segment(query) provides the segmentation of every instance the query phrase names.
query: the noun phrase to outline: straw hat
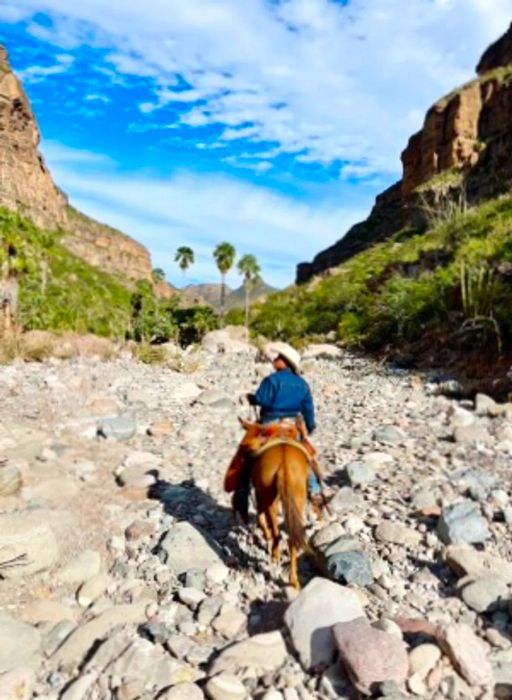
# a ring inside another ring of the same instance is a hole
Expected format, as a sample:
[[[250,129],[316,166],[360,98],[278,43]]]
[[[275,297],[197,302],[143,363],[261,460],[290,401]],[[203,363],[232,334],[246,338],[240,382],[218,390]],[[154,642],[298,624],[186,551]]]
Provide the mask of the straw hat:
[[[265,350],[265,355],[273,362],[278,356],[282,356],[290,365],[295,372],[299,372],[301,357],[299,353],[295,349],[285,342],[276,342],[268,344]]]

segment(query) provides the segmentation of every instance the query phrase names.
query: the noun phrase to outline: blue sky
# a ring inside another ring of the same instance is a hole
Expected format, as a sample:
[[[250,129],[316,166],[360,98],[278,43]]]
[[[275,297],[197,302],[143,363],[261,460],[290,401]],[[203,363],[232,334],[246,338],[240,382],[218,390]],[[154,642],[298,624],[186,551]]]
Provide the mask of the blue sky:
[[[165,0],[82,0],[0,0],[1,37],[32,101],[43,135],[42,148],[56,180],[79,209],[134,236],[151,250],[154,265],[165,269],[170,282],[183,283],[172,257],[180,244],[193,246],[197,259],[187,281],[216,281],[218,275],[210,252],[223,239],[233,243],[240,254],[255,253],[267,280],[280,287],[293,282],[295,265],[339,239],[352,224],[366,216],[376,194],[400,177],[400,154],[410,135],[420,127],[426,110],[434,100],[471,77],[483,48],[505,31],[512,18],[512,0]],[[241,280],[233,272],[229,282],[237,286]]]

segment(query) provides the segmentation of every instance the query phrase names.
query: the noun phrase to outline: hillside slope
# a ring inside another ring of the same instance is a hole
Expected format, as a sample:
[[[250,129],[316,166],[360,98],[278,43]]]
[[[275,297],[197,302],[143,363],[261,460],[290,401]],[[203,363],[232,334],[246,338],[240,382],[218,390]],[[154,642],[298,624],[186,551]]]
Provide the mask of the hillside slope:
[[[477,68],[477,78],[436,102],[427,112],[422,129],[410,138],[408,145],[402,154],[403,176],[401,180],[379,196],[368,219],[352,228],[343,238],[326,250],[318,254],[311,263],[303,263],[298,266],[296,279],[299,284],[338,265],[377,242],[384,240],[406,227],[414,231],[425,231],[429,223],[426,210],[442,206],[446,199],[456,200],[461,197],[470,204],[475,204],[509,191],[512,185],[512,162],[510,155],[512,148],[512,24],[507,33],[485,52]]]
[[[143,279],[151,281],[152,265],[150,255],[144,246],[113,228],[99,223],[68,206],[66,195],[56,187],[38,147],[41,140],[36,118],[21,84],[12,71],[5,48],[0,45],[0,205],[29,217],[40,227],[52,230],[59,228],[65,231],[63,242],[71,251],[87,262],[104,271],[122,276],[129,281]]]
[[[197,285],[189,285],[182,290],[186,301],[193,304],[206,304],[212,306],[215,310],[220,310],[220,284],[201,284]],[[242,285],[236,289],[226,288],[226,301],[225,305],[227,310],[243,308],[245,301],[245,293],[244,286]],[[252,302],[257,301],[276,291],[275,287],[268,285],[265,281],[261,280],[251,291],[250,298]]]

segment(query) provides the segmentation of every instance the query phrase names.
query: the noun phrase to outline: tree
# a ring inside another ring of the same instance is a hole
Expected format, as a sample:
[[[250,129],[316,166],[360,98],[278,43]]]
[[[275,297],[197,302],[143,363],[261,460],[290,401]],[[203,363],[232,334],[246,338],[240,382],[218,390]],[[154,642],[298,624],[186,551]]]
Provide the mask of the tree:
[[[225,279],[226,275],[232,267],[235,259],[236,253],[234,246],[227,242],[221,242],[215,249],[213,255],[221,275],[221,282],[220,313],[223,325],[225,313],[225,304],[226,288]]]
[[[154,268],[152,271],[152,279],[155,284],[158,283],[165,281],[166,276],[164,270],[160,268]]]
[[[41,291],[44,296],[46,294],[50,273],[50,259],[55,249],[57,243],[62,234],[61,232],[56,232],[42,231],[38,237],[37,246],[39,251],[41,280]]]
[[[255,284],[261,279],[260,276],[261,269],[254,255],[251,254],[247,254],[242,257],[238,263],[238,269],[244,280],[245,304],[245,325],[248,329],[249,325],[250,301],[250,296]]]
[[[31,267],[31,261],[24,245],[24,240],[20,232],[20,219],[18,215],[10,212],[2,215],[0,231],[0,333],[10,331],[17,312],[19,293],[19,277]]]
[[[185,275],[187,269],[195,262],[195,258],[193,250],[189,247],[185,246],[182,246],[177,249],[175,257],[175,262],[178,262],[180,268]]]

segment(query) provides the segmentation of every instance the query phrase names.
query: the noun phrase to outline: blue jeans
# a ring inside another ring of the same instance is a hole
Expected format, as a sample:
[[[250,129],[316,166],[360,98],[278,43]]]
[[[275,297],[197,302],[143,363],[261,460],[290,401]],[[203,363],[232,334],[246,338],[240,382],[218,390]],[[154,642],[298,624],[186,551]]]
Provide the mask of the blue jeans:
[[[321,491],[320,485],[318,479],[316,475],[310,467],[308,479],[308,489],[310,495],[315,495],[320,493]]]

